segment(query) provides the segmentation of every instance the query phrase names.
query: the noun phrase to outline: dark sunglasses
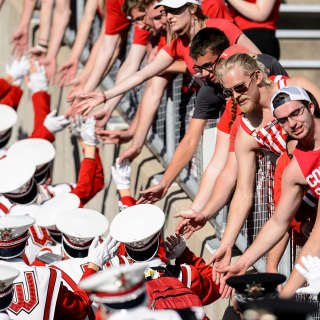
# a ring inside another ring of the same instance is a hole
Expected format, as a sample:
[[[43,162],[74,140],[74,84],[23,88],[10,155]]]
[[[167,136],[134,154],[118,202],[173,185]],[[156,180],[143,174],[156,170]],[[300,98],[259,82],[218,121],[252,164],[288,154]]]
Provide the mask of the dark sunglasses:
[[[202,73],[203,70],[205,70],[211,73],[214,73],[215,71],[216,66],[219,59],[220,59],[220,54],[213,62],[209,62],[202,65],[203,66],[195,65],[194,64],[193,69],[198,73]]]
[[[164,7],[164,10],[166,15],[168,14],[177,15],[181,14],[184,9],[189,5],[186,4],[178,8],[176,8]]]
[[[239,94],[241,95],[247,92],[248,91],[252,81],[253,77],[253,76],[255,73],[254,71],[250,76],[250,80],[246,82],[243,82],[234,86],[231,88],[225,88],[223,89],[223,93],[225,97],[229,98],[234,96],[234,92]]]

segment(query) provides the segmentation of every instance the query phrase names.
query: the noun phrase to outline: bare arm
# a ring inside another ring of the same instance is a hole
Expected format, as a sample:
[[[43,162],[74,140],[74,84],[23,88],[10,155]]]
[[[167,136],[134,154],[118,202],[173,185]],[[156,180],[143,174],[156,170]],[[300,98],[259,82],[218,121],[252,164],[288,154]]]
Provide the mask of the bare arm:
[[[228,202],[233,192],[236,185],[237,176],[238,168],[236,157],[234,152],[230,152],[228,158],[227,163],[218,177],[212,191],[211,196],[205,206],[200,212],[205,216],[207,220],[215,216]]]
[[[51,26],[53,9],[54,1],[52,0],[43,0],[42,2],[41,0],[40,19],[40,25],[38,37],[38,43],[45,45],[48,45]]]
[[[260,54],[261,52],[257,47],[245,34],[241,34],[237,40],[237,44],[240,45],[241,45],[249,49],[251,51],[249,52]]]
[[[280,241],[269,251],[267,255],[266,268],[266,272],[277,273],[278,273],[278,267],[282,256],[285,250],[287,245],[290,238],[290,235],[288,231],[287,231]]]
[[[312,231],[307,241],[301,251],[299,257],[296,262],[301,265],[301,257],[309,255],[312,256],[320,256],[320,248],[319,244],[320,238],[320,209],[318,204],[316,220]],[[294,268],[281,294],[281,298],[288,298],[294,295],[296,290],[302,286],[305,281],[301,274]]]
[[[129,149],[122,154],[119,161],[121,163],[125,159],[133,160],[140,153],[144,143],[146,137],[152,123],[155,115],[160,105],[161,100],[164,92],[168,84],[167,78],[163,77],[154,77],[148,81],[140,103],[141,109],[139,112],[139,117],[133,139],[132,144]]]
[[[129,77],[128,77],[118,85],[109,90],[105,92],[105,98],[110,99],[116,96],[120,95],[124,93],[154,76],[160,73],[165,70],[169,66],[170,66],[173,61],[173,59],[167,52],[162,49],[160,51],[152,62],[139,71],[136,72]]]
[[[303,195],[303,189],[300,184],[306,182],[297,163],[298,162],[292,160],[286,169],[283,176],[281,197],[278,205],[272,217],[268,220],[260,231],[257,237],[253,243],[239,259],[235,265],[227,268],[230,273],[229,275],[236,273],[242,273],[246,271],[249,266],[250,266],[272,248],[285,234],[301,202]],[[297,288],[299,288],[300,284],[297,284]]]
[[[27,51],[28,45],[29,27],[33,12],[35,7],[36,1],[37,0],[24,0],[24,5],[22,14],[19,26],[13,35],[11,40],[12,46],[13,44],[12,53],[17,57],[15,58],[19,58]]]
[[[77,30],[77,35],[70,54],[70,57],[78,61],[79,61],[82,52],[88,38],[91,26],[94,20],[98,4],[98,0],[90,0],[86,2],[86,3],[83,16],[82,16],[80,24],[78,29]]]
[[[54,59],[57,57],[64,34],[70,18],[71,13],[70,6],[70,0],[56,0],[54,16],[50,36],[50,43],[48,51],[47,57],[54,58]]]
[[[230,135],[222,131],[217,130],[217,134],[215,150],[213,155],[208,165],[201,178],[199,189],[193,202],[191,207],[196,211],[199,212],[203,210],[209,200],[211,196],[214,196],[213,190],[216,189],[215,185],[220,178],[219,174],[222,174],[222,169],[224,172],[225,165],[227,166],[228,162],[230,162],[228,166],[231,164],[231,160],[228,159],[233,156],[236,163],[235,155],[228,153],[229,143],[229,137]],[[235,181],[236,179],[236,172],[235,174]],[[220,195],[221,191],[218,192]]]
[[[237,238],[243,224],[252,206],[256,169],[256,154],[255,150],[257,146],[257,142],[240,127],[237,136],[235,146],[235,152],[238,163],[238,168],[237,183],[235,192],[231,202],[228,217],[227,226],[221,241],[221,247],[228,247],[232,248]]]
[[[184,137],[179,144],[170,163],[163,176],[159,184],[151,187],[140,192],[141,196],[137,203],[153,203],[160,200],[167,194],[168,190],[175,179],[191,158],[194,153],[199,142],[204,128],[207,120],[197,119],[191,119],[186,133]]]
[[[122,41],[121,34],[116,34],[112,35],[104,35],[104,38],[96,57],[92,71],[82,91],[85,93],[92,91],[97,87],[103,76],[106,70],[110,70],[112,61],[114,56],[114,51],[119,53]]]
[[[320,88],[315,85],[309,80],[307,78],[301,77],[293,77],[295,78],[290,78],[285,81],[287,81],[287,85],[299,86],[312,93],[315,98],[318,102],[320,105]]]
[[[266,20],[270,15],[276,2],[276,0],[258,0],[254,3],[249,2],[244,0],[227,0],[227,2],[231,4],[237,11],[247,18],[254,21],[262,22]]]

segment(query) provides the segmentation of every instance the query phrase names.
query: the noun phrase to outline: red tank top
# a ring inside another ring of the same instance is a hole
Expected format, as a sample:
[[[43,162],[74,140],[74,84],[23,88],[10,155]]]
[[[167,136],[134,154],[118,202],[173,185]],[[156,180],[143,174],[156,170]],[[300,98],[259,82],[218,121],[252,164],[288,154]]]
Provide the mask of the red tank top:
[[[308,184],[315,197],[320,198],[320,150],[312,151],[304,151],[296,147],[293,153]]]
[[[241,121],[241,126],[249,135],[253,136],[261,147],[274,153],[279,156],[286,150],[286,141],[287,135],[285,132],[277,122],[276,120],[269,122],[266,126],[261,129],[257,131],[251,124],[248,119],[243,115]],[[271,76],[270,80],[277,84],[277,88],[279,89],[287,85],[287,77],[280,75],[278,76]]]
[[[241,127],[249,134],[255,138],[255,139],[262,148],[272,152],[277,155],[281,155],[286,149],[286,140],[287,136],[285,132],[277,122],[277,119],[270,122],[265,126],[259,130],[257,130],[253,127],[251,125],[247,118],[243,115],[241,123]]]

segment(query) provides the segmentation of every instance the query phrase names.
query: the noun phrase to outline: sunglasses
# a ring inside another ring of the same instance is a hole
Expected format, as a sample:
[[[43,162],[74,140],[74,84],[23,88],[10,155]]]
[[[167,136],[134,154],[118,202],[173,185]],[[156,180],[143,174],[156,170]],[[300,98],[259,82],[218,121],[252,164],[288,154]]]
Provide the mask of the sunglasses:
[[[253,75],[256,73],[254,72],[250,74],[250,80],[246,82],[243,82],[234,86],[230,88],[224,88],[223,91],[224,96],[228,98],[233,98],[234,96],[234,92],[239,94],[241,95],[247,92],[248,91],[250,86],[253,79]]]
[[[276,118],[277,122],[282,126],[283,126],[287,125],[289,118],[293,120],[299,120],[299,119],[303,114],[306,107],[305,105],[304,105],[299,108],[298,108],[290,113],[288,116],[280,118]]]
[[[193,69],[198,73],[202,73],[203,70],[205,70],[211,73],[214,73],[215,71],[216,66],[219,59],[220,59],[220,54],[213,62],[209,62],[202,65],[203,66],[195,65],[194,65]]]
[[[176,8],[164,7],[164,10],[166,15],[170,14],[173,15],[177,15],[181,14],[184,9],[189,5],[186,4],[178,8]]]
[[[152,20],[161,20],[163,16],[166,16],[166,14],[165,10],[162,10],[159,15],[152,17]]]

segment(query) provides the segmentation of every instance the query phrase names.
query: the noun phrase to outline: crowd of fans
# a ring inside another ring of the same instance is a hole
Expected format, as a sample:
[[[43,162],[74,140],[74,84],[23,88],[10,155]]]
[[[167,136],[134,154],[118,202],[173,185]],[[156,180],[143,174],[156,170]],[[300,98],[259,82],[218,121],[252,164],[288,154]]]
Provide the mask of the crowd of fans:
[[[8,62],[0,80],[0,319],[207,319],[203,307],[221,299],[232,296],[232,305],[225,310],[223,319],[306,319],[310,313],[319,311],[315,304],[294,301],[296,294],[309,296],[314,301],[320,300],[320,244],[319,220],[317,216],[320,191],[320,89],[307,78],[291,77],[278,61],[280,54],[279,43],[275,35],[281,0],[115,0],[87,0],[76,33],[76,37],[67,59],[58,65],[57,60],[75,3],[66,0],[24,0],[18,25],[11,39],[12,60]],[[159,183],[141,191],[138,200],[131,195],[131,163],[139,155],[167,87],[180,72],[196,79],[189,90],[197,91],[194,111],[188,127]],[[216,140],[214,153],[202,176],[198,191],[190,207],[174,215],[177,220],[175,234],[162,238],[166,215],[155,203],[166,196],[171,185],[193,156],[209,119],[218,119]],[[274,184],[269,184],[269,217],[254,241],[235,263],[231,262],[233,248],[254,201],[254,189],[258,161],[271,154],[275,162],[268,174],[274,177]],[[54,145],[56,133],[67,129],[79,145],[83,155],[76,181],[55,182],[52,173],[57,150]],[[199,230],[229,202],[228,220],[218,248],[206,262],[189,249],[185,240]],[[134,117],[127,130],[119,131],[106,130],[106,125],[125,93],[145,82],[145,86]],[[110,170],[119,195],[119,213],[109,215],[85,207],[105,187],[105,170]],[[29,90],[34,112],[33,131],[23,140],[12,136],[24,87]],[[288,279],[278,272],[279,261],[292,234],[300,234],[302,250]],[[110,168],[103,166],[98,144],[120,144],[131,143]],[[105,92],[99,86],[123,52],[132,25],[133,39],[126,57],[117,71],[114,86]],[[51,107],[50,88],[55,86],[68,88],[67,111],[62,115]],[[39,9],[40,23],[34,47],[29,47],[30,25],[35,9]],[[262,256],[267,256],[265,273],[246,272]],[[101,30],[94,42],[90,42],[92,24],[95,19],[99,19]],[[80,59],[89,42],[90,54],[84,66],[80,70]],[[0,10],[11,3],[1,0]]]

